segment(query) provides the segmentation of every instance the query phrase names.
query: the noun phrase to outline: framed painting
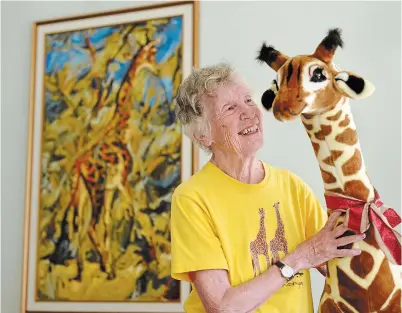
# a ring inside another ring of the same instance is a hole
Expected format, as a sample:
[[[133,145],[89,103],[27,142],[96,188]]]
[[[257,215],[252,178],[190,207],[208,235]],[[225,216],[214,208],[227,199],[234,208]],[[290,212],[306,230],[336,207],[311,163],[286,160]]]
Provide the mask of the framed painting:
[[[31,78],[31,93],[27,175],[24,268],[22,312],[183,312],[183,304],[190,291],[189,284],[172,279],[170,275],[170,213],[171,195],[176,187],[196,170],[198,150],[182,132],[175,115],[175,96],[179,85],[197,64],[198,36],[198,3],[193,1],[162,2],[155,5],[38,22],[34,24]]]

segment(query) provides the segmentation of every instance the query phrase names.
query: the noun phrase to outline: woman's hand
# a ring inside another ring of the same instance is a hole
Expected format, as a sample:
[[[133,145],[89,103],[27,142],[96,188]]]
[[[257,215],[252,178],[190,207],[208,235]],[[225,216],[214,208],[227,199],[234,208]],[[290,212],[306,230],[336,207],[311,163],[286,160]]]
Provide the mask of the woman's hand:
[[[365,234],[359,234],[341,237],[348,229],[343,224],[335,227],[337,219],[341,216],[341,212],[334,212],[329,218],[322,230],[306,241],[302,243],[286,258],[289,259],[290,263],[294,265],[294,270],[297,271],[305,269],[309,269],[320,265],[331,259],[338,257],[345,257],[359,255],[361,251],[358,249],[338,249],[340,247],[356,242],[365,238]]]

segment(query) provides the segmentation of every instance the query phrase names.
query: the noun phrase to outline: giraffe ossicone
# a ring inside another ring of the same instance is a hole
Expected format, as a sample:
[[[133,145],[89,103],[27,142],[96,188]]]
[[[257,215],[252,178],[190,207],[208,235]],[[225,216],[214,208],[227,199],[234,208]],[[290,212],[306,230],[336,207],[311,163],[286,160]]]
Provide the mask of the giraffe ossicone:
[[[400,234],[396,230],[401,220],[399,215],[393,209],[383,206],[381,210],[370,204],[379,202],[376,191],[368,176],[355,124],[349,103],[350,99],[359,100],[369,97],[375,90],[374,85],[365,78],[350,71],[341,70],[334,64],[333,60],[337,47],[344,47],[340,29],[336,28],[330,30],[317,46],[313,53],[290,57],[263,42],[256,59],[265,63],[277,73],[276,77],[260,99],[264,108],[271,112],[278,121],[285,122],[300,118],[311,142],[320,170],[326,195],[336,196],[341,199],[353,199],[367,204],[361,212],[377,208],[363,217],[369,219],[370,226],[366,231],[366,239],[353,244],[354,248],[360,249],[362,253],[358,256],[333,259],[327,262],[327,275],[318,310],[319,313],[328,313],[332,312],[347,313],[401,312],[401,271],[400,260],[387,258],[384,245],[386,238],[382,238],[379,229],[384,228],[392,237],[393,252],[401,250]],[[340,209],[345,212],[336,223],[352,223],[360,220],[358,214],[353,215],[348,206],[342,203]],[[384,222],[377,227],[376,216],[380,216]],[[335,208],[331,207],[328,211],[330,215]]]

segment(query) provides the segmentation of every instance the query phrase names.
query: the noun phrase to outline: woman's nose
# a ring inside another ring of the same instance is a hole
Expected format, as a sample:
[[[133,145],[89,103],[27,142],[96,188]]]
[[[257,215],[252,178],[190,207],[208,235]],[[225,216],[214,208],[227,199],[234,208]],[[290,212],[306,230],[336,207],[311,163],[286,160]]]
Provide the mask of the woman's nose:
[[[256,114],[255,109],[255,108],[250,107],[248,108],[243,108],[242,112],[240,116],[240,117],[242,120],[246,119],[250,119],[254,118]]]

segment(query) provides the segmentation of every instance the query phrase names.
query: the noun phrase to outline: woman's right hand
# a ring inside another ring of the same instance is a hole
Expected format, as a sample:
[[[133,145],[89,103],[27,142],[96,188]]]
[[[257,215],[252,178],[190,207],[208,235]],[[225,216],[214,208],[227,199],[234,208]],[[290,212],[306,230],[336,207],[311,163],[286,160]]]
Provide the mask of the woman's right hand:
[[[365,238],[365,234],[358,234],[346,236],[339,238],[341,236],[349,229],[343,224],[335,227],[337,219],[341,216],[341,212],[335,212],[330,215],[326,224],[323,229],[307,240],[299,245],[293,252],[293,256],[289,256],[295,266],[295,270],[297,271],[305,269],[309,269],[320,265],[331,259],[338,257],[345,257],[358,255],[362,252],[358,249],[340,249],[338,248],[361,240]]]

